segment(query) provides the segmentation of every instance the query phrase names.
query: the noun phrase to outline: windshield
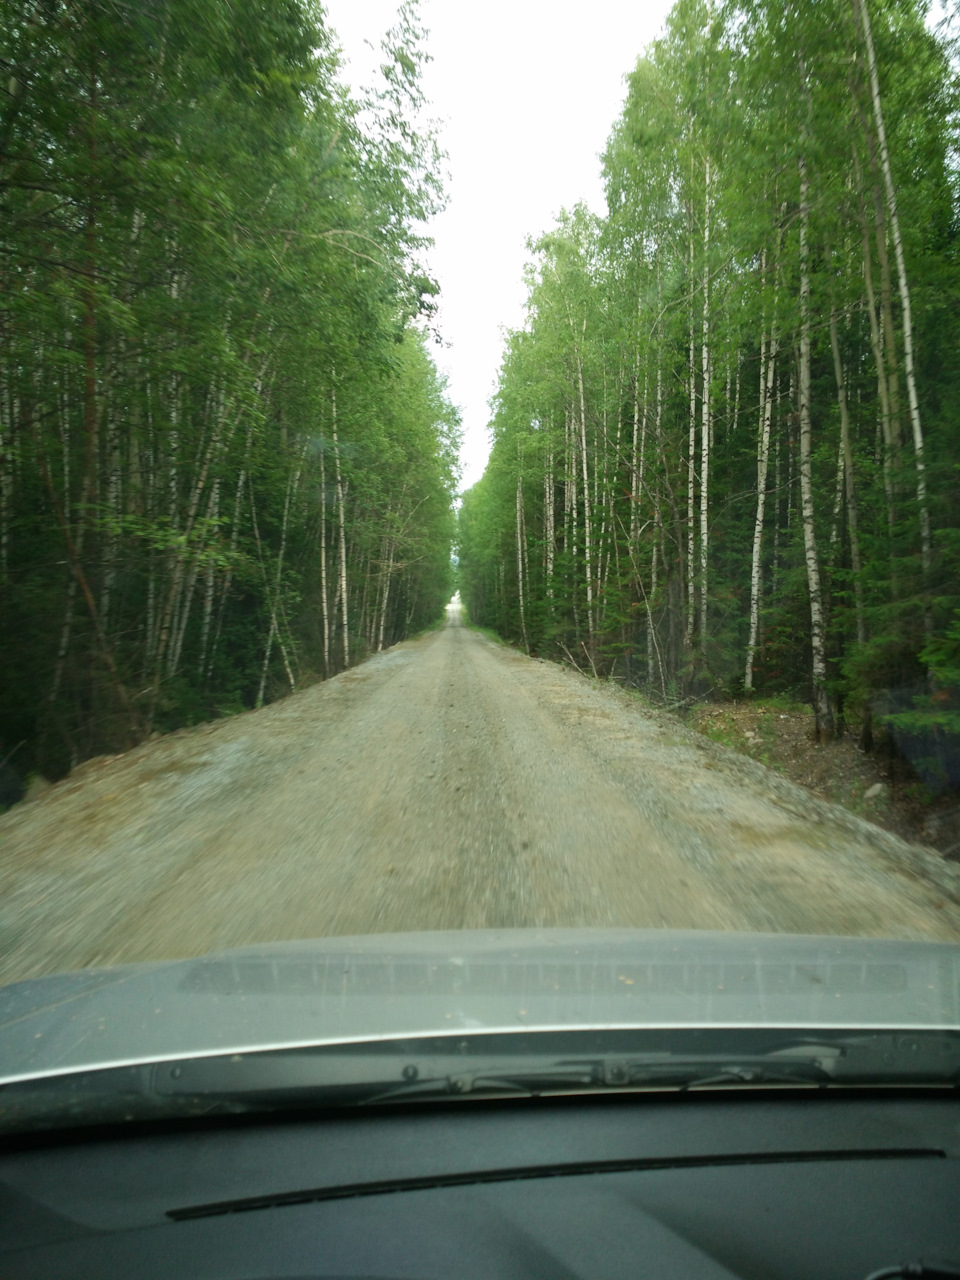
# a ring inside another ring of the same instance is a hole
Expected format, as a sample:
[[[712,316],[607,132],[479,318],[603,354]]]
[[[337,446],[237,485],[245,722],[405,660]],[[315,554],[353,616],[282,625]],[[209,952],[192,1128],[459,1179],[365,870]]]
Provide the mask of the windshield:
[[[764,2],[561,5],[174,0],[124,6],[12,0],[0,10],[0,1078],[22,1090],[0,1116],[139,1115],[160,1101],[188,1111],[203,1082],[229,1109],[275,1098],[278,1079],[348,1089],[350,1100],[513,1089],[956,1083],[960,1017],[960,605],[957,22],[918,0],[829,0],[804,7]],[[713,1028],[727,1039],[622,1044],[621,1033]],[[271,1049],[297,1055],[289,1077],[243,1073]],[[483,1042],[483,1035],[589,1033],[591,1043]],[[372,1071],[373,1043],[426,1039]],[[39,1082],[85,1072],[67,1099]],[[174,1092],[157,1084],[161,1061],[185,1073]]]

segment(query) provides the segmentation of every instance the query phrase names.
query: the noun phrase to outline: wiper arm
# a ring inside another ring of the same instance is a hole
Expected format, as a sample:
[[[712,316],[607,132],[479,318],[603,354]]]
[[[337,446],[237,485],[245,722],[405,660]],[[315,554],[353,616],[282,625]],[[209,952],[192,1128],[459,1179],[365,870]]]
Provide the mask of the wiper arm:
[[[738,1064],[725,1067],[715,1075],[697,1078],[681,1086],[683,1090],[700,1087],[719,1087],[729,1085],[789,1085],[826,1087],[838,1082],[829,1072],[812,1063],[799,1064],[789,1070],[781,1069],[771,1070],[768,1065],[760,1068]]]
[[[0,1131],[167,1117],[304,1110],[462,1097],[738,1088],[860,1086],[960,1088],[960,1036],[955,1032],[914,1033],[857,1031],[849,1034],[727,1031],[713,1037],[701,1031],[648,1038],[656,1048],[645,1049],[637,1034],[600,1036],[552,1034],[428,1037],[399,1042],[246,1051],[120,1067],[96,1068],[62,1076],[8,1083],[0,1087]]]
[[[835,1065],[835,1059],[814,1056],[814,1051],[806,1055],[758,1055],[674,1057],[653,1062],[647,1059],[632,1060],[623,1065],[611,1061],[605,1064],[605,1083],[614,1086],[620,1083],[634,1087],[675,1085],[682,1089],[723,1085],[790,1084],[828,1084],[835,1081],[835,1075],[824,1063]]]
[[[505,1062],[500,1068],[493,1066],[480,1070],[405,1080],[380,1089],[362,1101],[369,1103],[398,1100],[402,1098],[423,1099],[481,1093],[536,1095],[545,1092],[562,1091],[565,1086],[575,1089],[598,1088],[603,1086],[602,1077],[593,1064],[573,1066],[541,1066],[521,1070]]]
[[[681,1091],[702,1087],[790,1085],[823,1087],[835,1082],[835,1077],[818,1062],[797,1060],[784,1063],[762,1057],[732,1060],[673,1059],[654,1062],[602,1059],[519,1066],[508,1062],[484,1065],[483,1069],[422,1078],[410,1077],[378,1090],[363,1100],[368,1103],[489,1093],[517,1093],[530,1096],[570,1090],[619,1090],[669,1088]]]
[[[610,1090],[651,1087],[686,1088],[711,1084],[820,1084],[832,1081],[837,1051],[813,1045],[774,1054],[651,1054],[563,1056],[523,1053],[457,1055],[408,1052],[391,1056],[363,1053],[328,1056],[305,1052],[242,1056],[162,1065],[154,1070],[153,1089],[161,1096],[210,1096],[244,1106],[257,1101],[273,1104],[313,1105],[326,1099],[343,1104],[421,1097],[460,1096],[482,1092],[518,1092],[524,1094],[583,1089]]]

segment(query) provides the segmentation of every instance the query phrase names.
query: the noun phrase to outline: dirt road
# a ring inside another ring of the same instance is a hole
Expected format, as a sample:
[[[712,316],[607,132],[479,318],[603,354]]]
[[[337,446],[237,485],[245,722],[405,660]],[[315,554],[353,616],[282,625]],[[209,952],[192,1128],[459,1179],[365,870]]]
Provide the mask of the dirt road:
[[[455,613],[445,629],[400,645],[353,670],[268,708],[155,741],[121,757],[85,766],[38,800],[0,818],[0,982],[89,965],[186,956],[249,942],[374,931],[520,926],[659,926],[960,939],[960,869],[812,797],[759,766],[644,710],[628,695],[553,664],[533,661],[460,626]]]

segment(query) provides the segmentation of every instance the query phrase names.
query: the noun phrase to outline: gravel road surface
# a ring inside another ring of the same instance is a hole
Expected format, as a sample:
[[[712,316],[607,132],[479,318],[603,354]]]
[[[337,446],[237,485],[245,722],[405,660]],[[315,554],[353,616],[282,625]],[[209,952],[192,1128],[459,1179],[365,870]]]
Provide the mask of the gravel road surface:
[[[0,820],[0,982],[91,965],[189,956],[251,942],[385,931],[524,926],[643,926],[960,939],[960,869],[820,800],[763,768],[644,708],[629,695],[551,663],[531,660],[464,627],[452,611],[447,628],[397,646],[348,672],[264,709],[150,742],[124,756],[88,763],[35,802],[18,806]]]

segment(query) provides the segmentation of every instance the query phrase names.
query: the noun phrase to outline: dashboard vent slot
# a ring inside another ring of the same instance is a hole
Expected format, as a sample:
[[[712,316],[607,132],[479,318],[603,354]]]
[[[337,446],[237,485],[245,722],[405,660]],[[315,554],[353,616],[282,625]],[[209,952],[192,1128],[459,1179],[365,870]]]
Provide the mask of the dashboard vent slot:
[[[188,1206],[167,1211],[167,1218],[179,1221],[340,1199],[535,1179],[692,1168],[766,1164],[933,1159],[946,1157],[946,1151],[930,1148],[879,1148],[790,1152],[648,1158],[578,1162],[454,1173],[439,1173],[414,1177],[327,1186]]]

